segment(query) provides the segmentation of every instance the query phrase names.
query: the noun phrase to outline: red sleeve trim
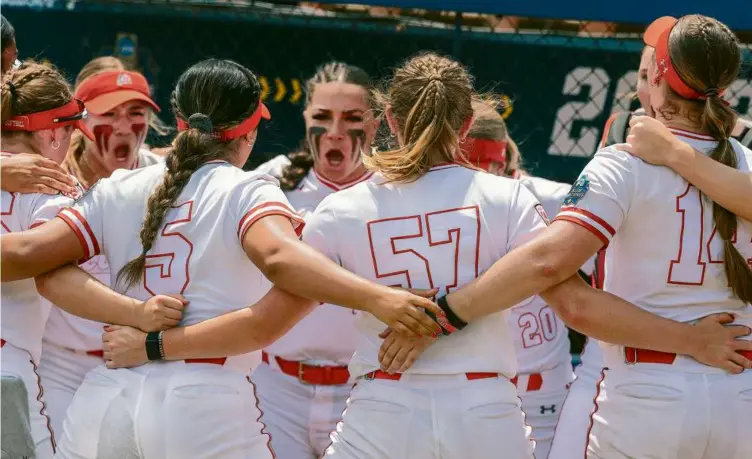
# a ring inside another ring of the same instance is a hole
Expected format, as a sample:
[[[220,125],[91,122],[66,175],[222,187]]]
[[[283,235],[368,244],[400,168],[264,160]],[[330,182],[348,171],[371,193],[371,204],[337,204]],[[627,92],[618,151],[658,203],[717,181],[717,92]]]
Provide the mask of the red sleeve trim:
[[[82,224],[87,232],[92,242],[94,252],[94,256],[100,254],[100,248],[97,239],[92,230],[86,219],[75,209],[71,207],[66,209],[71,212]]]
[[[36,228],[36,227],[40,226],[48,221],[49,220],[40,220],[42,221],[37,221],[31,224],[29,228],[30,229]]]
[[[276,201],[271,201],[257,206],[251,209],[247,212],[244,215],[240,220],[238,227],[238,234],[240,235],[241,232],[248,219],[253,217],[253,213],[258,211],[264,208],[275,206],[280,207],[284,209],[292,215],[297,217],[297,213],[287,205],[284,203]]]
[[[577,207],[570,206],[566,206],[561,208],[560,212],[567,211],[581,214],[593,220],[599,224],[610,233],[611,237],[615,235],[615,229],[609,224],[604,220],[591,212]]]
[[[596,236],[602,241],[604,245],[607,245],[609,242],[608,238],[604,235],[600,231],[590,224],[580,219],[571,216],[559,215],[553,221],[565,221],[576,224],[586,229]]]
[[[239,237],[241,244],[245,236],[245,235],[252,225],[260,219],[272,215],[280,215],[289,218],[295,227],[295,231],[298,236],[301,236],[303,228],[305,224],[304,220],[299,217],[295,214],[279,209],[272,209],[264,212],[257,213],[249,219],[245,218],[250,216],[247,213],[243,220],[246,220],[240,230]],[[252,210],[249,214],[256,211]]]
[[[84,255],[83,259],[87,260],[92,257],[89,252],[88,244],[85,237],[76,224],[68,216],[63,213],[58,213],[57,217],[61,218],[72,230],[76,236],[80,243],[83,249]]]

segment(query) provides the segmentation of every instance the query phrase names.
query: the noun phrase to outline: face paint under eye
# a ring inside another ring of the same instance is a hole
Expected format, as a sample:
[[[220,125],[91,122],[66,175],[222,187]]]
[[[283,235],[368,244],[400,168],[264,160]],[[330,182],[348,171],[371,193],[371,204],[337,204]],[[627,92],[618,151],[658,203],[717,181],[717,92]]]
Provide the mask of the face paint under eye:
[[[95,140],[100,156],[104,156],[104,152],[108,151],[109,145],[109,141],[114,129],[111,125],[98,125],[93,128],[93,133],[95,137]]]
[[[353,153],[353,162],[360,161],[361,156],[364,152],[366,137],[365,131],[362,129],[349,129],[347,132],[350,138],[352,143]]]
[[[136,136],[137,140],[136,147],[139,149],[145,139],[146,135],[146,123],[133,123],[132,126],[132,130]]]
[[[308,129],[308,139],[309,145],[313,153],[314,161],[318,161],[320,152],[320,142],[323,135],[327,133],[327,129],[323,127],[319,127],[315,126]]]

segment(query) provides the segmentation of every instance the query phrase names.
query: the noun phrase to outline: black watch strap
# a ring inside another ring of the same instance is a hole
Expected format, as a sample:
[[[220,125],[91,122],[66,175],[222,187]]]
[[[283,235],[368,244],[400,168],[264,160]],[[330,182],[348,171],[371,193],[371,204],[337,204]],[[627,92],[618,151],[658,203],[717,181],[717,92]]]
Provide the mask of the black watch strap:
[[[439,307],[444,311],[447,320],[451,326],[459,330],[464,329],[467,325],[467,323],[458,317],[449,305],[447,301],[446,296],[441,296],[443,297],[438,298],[436,302]]]
[[[162,360],[164,356],[162,349],[162,332],[151,332],[147,334],[145,344],[146,349],[147,357],[150,361],[158,360]]]

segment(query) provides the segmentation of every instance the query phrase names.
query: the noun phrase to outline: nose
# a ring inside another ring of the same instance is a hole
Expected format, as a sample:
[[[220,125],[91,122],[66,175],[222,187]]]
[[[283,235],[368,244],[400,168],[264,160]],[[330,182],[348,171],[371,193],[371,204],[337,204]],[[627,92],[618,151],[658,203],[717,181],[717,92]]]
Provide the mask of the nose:
[[[332,140],[343,140],[345,137],[345,130],[344,123],[340,120],[335,120],[332,125],[330,130],[327,136]]]

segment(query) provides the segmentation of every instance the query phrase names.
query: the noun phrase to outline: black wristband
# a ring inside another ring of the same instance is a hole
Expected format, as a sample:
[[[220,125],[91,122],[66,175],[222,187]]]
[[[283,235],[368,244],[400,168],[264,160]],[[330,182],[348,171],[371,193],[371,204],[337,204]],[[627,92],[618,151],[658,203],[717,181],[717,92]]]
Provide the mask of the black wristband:
[[[161,336],[161,332],[151,332],[146,335],[145,345],[147,357],[150,361],[158,360],[162,360],[164,356],[162,350]]]
[[[459,330],[464,329],[467,325],[467,323],[458,317],[454,312],[449,305],[447,301],[446,296],[441,296],[443,297],[438,298],[436,302],[439,307],[443,310],[450,325]]]

